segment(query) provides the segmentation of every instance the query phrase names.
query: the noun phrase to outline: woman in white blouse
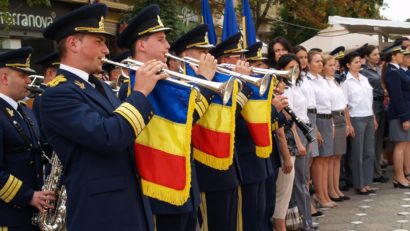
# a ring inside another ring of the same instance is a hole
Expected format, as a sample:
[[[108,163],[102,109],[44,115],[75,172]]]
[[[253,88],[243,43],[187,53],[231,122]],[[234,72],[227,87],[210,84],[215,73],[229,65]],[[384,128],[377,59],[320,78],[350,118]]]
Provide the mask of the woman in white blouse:
[[[333,137],[334,145],[334,151],[332,156],[330,156],[328,176],[328,191],[330,199],[337,202],[350,199],[341,192],[339,188],[340,172],[340,166],[342,155],[346,154],[346,148],[347,144],[346,139],[347,134],[346,127],[346,123],[345,112],[347,105],[347,101],[342,89],[335,79],[336,63],[336,57],[329,55],[325,55],[323,58],[323,71],[322,73],[326,80],[331,90],[331,101],[332,113],[334,125],[334,139]]]
[[[358,195],[367,195],[376,192],[370,188],[373,178],[374,146],[374,133],[377,128],[377,123],[374,117],[372,106],[373,100],[373,90],[369,83],[367,78],[360,74],[361,64],[360,55],[356,52],[351,52],[344,57],[343,64],[348,71],[346,79],[342,84],[342,88],[347,100],[349,117],[347,117],[347,128],[351,137],[350,165],[352,174],[353,185]]]
[[[333,136],[331,98],[331,90],[327,82],[320,74],[323,68],[322,57],[319,52],[314,51],[308,53],[308,65],[309,69],[307,75],[308,78],[314,91],[314,96],[316,101],[317,117],[316,121],[317,131],[317,139],[319,147],[319,156],[314,158],[311,171],[312,171],[312,176],[315,189],[315,194],[314,198],[318,203],[322,207],[330,208],[336,205],[329,197],[327,185],[328,185],[328,169],[330,160],[329,156],[333,155]]]

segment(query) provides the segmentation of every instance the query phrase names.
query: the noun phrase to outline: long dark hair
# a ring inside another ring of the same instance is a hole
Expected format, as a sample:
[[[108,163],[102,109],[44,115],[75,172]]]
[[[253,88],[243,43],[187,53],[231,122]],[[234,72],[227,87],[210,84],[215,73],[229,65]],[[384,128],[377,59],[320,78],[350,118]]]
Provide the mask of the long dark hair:
[[[301,65],[299,59],[296,55],[292,53],[287,53],[289,54],[285,54],[280,57],[277,63],[277,68],[280,69],[284,69],[292,60],[296,61],[300,69]],[[302,81],[300,73],[302,72],[299,72],[299,74],[296,80],[296,85],[298,86],[300,85]]]
[[[284,38],[282,37],[277,37],[268,43],[268,62],[270,67],[273,68],[277,68],[277,63],[275,59],[275,52],[273,46],[277,43],[281,44],[288,52],[289,53],[293,53],[292,46],[290,42]]]
[[[393,55],[395,55],[401,52],[402,51],[398,50],[396,51],[395,51],[387,53],[384,54],[385,61],[382,68],[381,78],[381,82],[382,88],[386,90],[385,79],[385,74],[387,70],[387,66],[392,60]]]

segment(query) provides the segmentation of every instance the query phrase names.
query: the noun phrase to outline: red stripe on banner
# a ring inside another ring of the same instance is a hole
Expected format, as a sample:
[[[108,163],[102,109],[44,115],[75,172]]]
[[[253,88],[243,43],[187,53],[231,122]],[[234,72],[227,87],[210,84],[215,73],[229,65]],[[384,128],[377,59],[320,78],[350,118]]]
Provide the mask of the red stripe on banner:
[[[195,124],[192,131],[192,142],[194,147],[206,153],[219,158],[225,158],[229,156],[230,152],[230,134],[228,133],[212,131],[198,124]]]
[[[147,181],[168,187],[174,189],[179,190],[183,190],[185,186],[186,182],[186,170],[185,157],[175,155],[155,149],[150,147],[135,143],[134,145],[135,149],[135,153],[136,163],[138,167],[140,176]]]
[[[247,123],[247,125],[248,127],[254,142],[256,146],[270,146],[269,131],[270,133],[269,128],[267,123]]]

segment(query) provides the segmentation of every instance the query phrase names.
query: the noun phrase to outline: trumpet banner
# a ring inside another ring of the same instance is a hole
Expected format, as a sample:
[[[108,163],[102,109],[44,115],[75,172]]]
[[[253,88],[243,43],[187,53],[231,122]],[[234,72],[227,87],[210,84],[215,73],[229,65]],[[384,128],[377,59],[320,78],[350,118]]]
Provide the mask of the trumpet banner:
[[[193,153],[195,160],[214,169],[223,170],[227,170],[233,162],[235,125],[236,99],[238,91],[238,84],[235,80],[232,96],[227,104],[223,105],[221,97],[215,97],[210,103],[208,108],[201,118],[196,123],[193,128],[192,135]],[[217,73],[212,81],[220,82],[224,82],[228,80],[230,76]],[[186,67],[187,72],[189,73],[190,68]]]
[[[150,94],[148,98],[154,110],[154,115],[148,124],[136,139],[134,144],[135,150],[134,150],[136,165],[141,177],[143,193],[148,196],[174,205],[182,205],[188,200],[191,184],[191,164],[190,160],[191,144],[191,138],[193,114],[197,92],[187,87],[165,81],[159,81],[154,89]],[[135,72],[131,72],[131,85],[133,85],[135,78]]]
[[[271,80],[267,90],[264,95],[260,96],[258,88],[250,84],[246,85],[252,88],[252,93],[249,99],[242,109],[241,114],[245,121],[249,130],[256,147],[256,156],[263,158],[268,158],[272,151],[272,136],[271,111],[272,107],[271,102],[273,95],[274,86],[273,80]],[[263,77],[261,76],[254,76],[257,77]]]

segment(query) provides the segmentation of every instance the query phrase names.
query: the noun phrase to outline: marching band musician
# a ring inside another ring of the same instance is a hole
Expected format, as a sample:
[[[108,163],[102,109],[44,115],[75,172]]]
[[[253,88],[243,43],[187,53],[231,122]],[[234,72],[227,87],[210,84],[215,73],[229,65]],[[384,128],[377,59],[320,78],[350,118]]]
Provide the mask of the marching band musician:
[[[60,64],[60,58],[58,52],[54,52],[50,54],[43,57],[36,62],[37,65],[41,65],[43,67],[44,73],[44,78],[42,82],[39,87],[44,90],[47,88],[47,84],[55,78],[59,64]],[[45,133],[41,123],[39,123],[40,131],[40,138],[42,142],[44,151],[45,151],[48,156],[51,156],[52,152],[52,150],[50,146],[47,141]],[[41,121],[40,108],[41,94],[37,94],[35,98],[34,97],[33,105],[32,109],[38,121]]]
[[[55,150],[63,165],[63,182],[66,186],[67,192],[67,230],[152,230],[153,226],[150,207],[146,198],[142,195],[139,177],[134,165],[135,161],[132,150],[133,142],[148,123],[152,117],[152,108],[146,97],[155,86],[158,80],[168,77],[166,73],[157,73],[163,66],[162,62],[153,60],[149,61],[138,70],[138,75],[145,77],[137,79],[131,95],[121,104],[109,86],[98,80],[92,74],[102,72],[102,60],[109,52],[106,43],[106,38],[111,35],[104,29],[104,20],[107,10],[107,5],[97,3],[81,7],[56,20],[45,29],[44,34],[45,39],[57,41],[61,60],[56,79],[49,83],[50,87],[42,96],[41,105],[41,118],[51,146]]]
[[[131,48],[131,52],[133,59],[141,62],[145,62],[152,59],[161,60],[165,65],[166,61],[166,54],[169,52],[170,46],[166,38],[166,33],[172,29],[163,26],[159,14],[160,8],[156,5],[150,5],[139,12],[131,21],[127,27],[120,35],[118,39],[118,46],[125,48]],[[191,181],[191,186],[188,200],[181,205],[176,205],[154,198],[150,198],[150,203],[155,219],[156,230],[178,230],[195,231],[197,224],[197,215],[199,204],[199,190],[195,170],[192,166],[190,175]],[[207,28],[200,26],[188,32],[175,42],[172,49],[178,54],[182,53],[186,54],[201,53],[193,57],[199,60],[199,68],[195,70],[198,78],[211,80],[215,74],[216,66],[216,60],[210,55],[206,55],[207,51],[213,46],[205,39]],[[201,98],[205,98],[207,104],[213,97],[214,93],[199,86],[201,94]],[[194,123],[200,117],[197,111],[192,119]],[[142,25],[149,25],[148,27],[140,26]],[[193,167],[193,162],[190,158],[191,164]]]
[[[233,155],[233,162],[228,169],[222,171],[211,167],[202,163],[197,160],[195,163],[196,169],[198,173],[198,178],[201,195],[201,216],[203,221],[202,226],[207,228],[211,231],[218,230],[236,230],[238,222],[243,222],[237,217],[238,211],[238,187],[240,180],[239,166],[235,155]],[[237,64],[236,72],[247,70],[249,70],[249,65],[244,61],[240,60],[240,56],[246,51],[242,47],[240,42],[241,38],[241,33],[237,33],[219,44],[209,52],[218,59],[218,63],[233,63]],[[243,107],[246,96],[244,96],[244,100],[241,101]]]
[[[30,81],[28,75],[36,72],[30,68],[30,56],[33,50],[29,47],[25,47],[20,49],[7,52],[0,55],[0,105],[1,109],[0,116],[1,123],[0,128],[0,224],[0,230],[38,230],[38,227],[32,226],[32,218],[37,209],[41,211],[52,207],[45,202],[54,200],[53,192],[48,191],[39,191],[43,182],[41,149],[39,141],[39,129],[37,121],[32,111],[17,103],[29,94],[27,88]]]

